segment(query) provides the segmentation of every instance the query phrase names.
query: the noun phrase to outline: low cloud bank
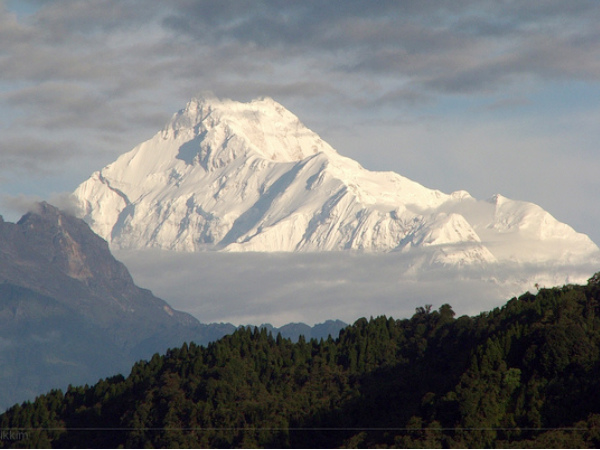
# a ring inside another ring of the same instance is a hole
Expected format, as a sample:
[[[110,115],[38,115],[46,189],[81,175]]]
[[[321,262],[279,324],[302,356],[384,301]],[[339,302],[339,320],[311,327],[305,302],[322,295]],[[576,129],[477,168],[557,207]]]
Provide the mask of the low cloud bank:
[[[137,285],[150,289],[177,309],[191,313],[203,323],[230,322],[236,325],[270,323],[278,327],[290,322],[302,322],[312,325],[330,319],[338,319],[351,323],[359,318],[385,314],[397,318],[411,317],[417,307],[431,304],[436,309],[448,302],[458,315],[471,315],[500,306],[512,297],[542,287],[585,282],[597,269],[587,266],[567,267],[531,266],[459,269],[421,265],[425,255],[334,253],[180,253],[157,250],[115,251],[116,257],[127,265]]]

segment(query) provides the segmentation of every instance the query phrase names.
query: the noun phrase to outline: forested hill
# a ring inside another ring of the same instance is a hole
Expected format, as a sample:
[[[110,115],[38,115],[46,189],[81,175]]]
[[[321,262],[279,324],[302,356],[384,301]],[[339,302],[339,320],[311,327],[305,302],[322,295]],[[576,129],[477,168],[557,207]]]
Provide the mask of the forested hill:
[[[423,447],[600,447],[600,275],[595,275],[587,285],[545,289],[510,300],[505,306],[475,317],[456,317],[450,306],[419,308],[411,319],[398,320],[384,317],[361,319],[343,330],[338,339],[293,342],[258,329],[241,329],[206,347],[189,344],[135,365],[127,378],[119,376],[101,381],[92,387],[70,387],[67,392],[53,391],[31,403],[15,406],[0,417],[1,430],[14,432],[13,438],[0,440],[1,445],[69,447],[340,447]]]

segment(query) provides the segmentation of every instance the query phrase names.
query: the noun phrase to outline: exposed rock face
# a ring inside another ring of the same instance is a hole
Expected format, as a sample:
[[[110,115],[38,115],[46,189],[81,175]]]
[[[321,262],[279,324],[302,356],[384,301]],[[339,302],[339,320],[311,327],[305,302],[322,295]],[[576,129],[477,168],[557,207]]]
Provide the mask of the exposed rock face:
[[[135,285],[125,266],[113,258],[105,241],[91,231],[85,222],[62,212],[49,204],[41,203],[35,212],[27,213],[17,224],[0,221],[0,377],[3,387],[0,397],[0,408],[55,387],[66,387],[67,383],[93,382],[100,377],[128,370],[134,361],[192,338],[201,339],[205,330],[194,317],[172,310],[168,304]]]
[[[130,348],[162,327],[198,325],[198,320],[187,314],[173,311],[164,301],[152,295],[150,291],[136,287],[125,266],[113,257],[106,242],[90,230],[89,226],[80,219],[68,215],[46,203],[40,203],[36,211],[25,214],[17,224],[5,223],[0,224],[0,239],[2,252],[0,256],[0,276],[4,281],[48,295],[58,300],[67,307],[74,308],[92,322],[111,331],[126,348]]]

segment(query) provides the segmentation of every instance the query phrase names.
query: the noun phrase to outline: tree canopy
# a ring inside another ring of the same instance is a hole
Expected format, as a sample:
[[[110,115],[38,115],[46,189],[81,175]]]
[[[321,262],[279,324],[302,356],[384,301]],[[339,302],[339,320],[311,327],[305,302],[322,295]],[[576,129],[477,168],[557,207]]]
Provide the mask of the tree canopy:
[[[362,318],[341,331],[338,339],[300,340],[296,343],[258,328],[243,328],[205,347],[190,343],[134,365],[128,378],[119,375],[102,380],[92,386],[69,387],[65,393],[58,389],[10,409],[0,416],[1,429],[24,432],[23,440],[0,440],[0,445],[19,447],[322,447],[596,447],[600,446],[600,284],[596,275],[587,285],[545,289],[510,300],[505,306],[473,317],[456,317],[451,307],[445,304],[435,310],[429,305],[417,309],[411,318],[399,320],[386,317]]]

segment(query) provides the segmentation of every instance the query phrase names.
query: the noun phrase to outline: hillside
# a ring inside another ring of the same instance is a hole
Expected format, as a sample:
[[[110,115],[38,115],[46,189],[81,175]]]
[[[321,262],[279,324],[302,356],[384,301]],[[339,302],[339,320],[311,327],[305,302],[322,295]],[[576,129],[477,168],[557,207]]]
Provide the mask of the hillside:
[[[18,223],[0,221],[0,377],[3,387],[0,393],[0,411],[15,402],[31,398],[53,387],[65,387],[70,383],[94,382],[103,376],[127,370],[136,360],[194,337],[198,339],[209,330],[190,315],[173,310],[167,303],[135,285],[126,268],[111,255],[106,241],[94,234],[84,222],[46,203],[40,203],[33,212],[25,214]]]
[[[341,332],[339,339],[290,341],[258,329],[242,329],[206,347],[188,344],[136,364],[127,378],[116,376],[93,385],[52,391],[33,402],[15,406],[0,417],[1,429],[21,432],[23,440],[2,440],[1,445],[71,447],[169,447],[422,447],[598,447],[600,440],[600,388],[597,374],[600,366],[600,275],[595,275],[586,286],[569,285],[511,299],[504,307],[472,317],[456,317],[448,304],[433,311],[429,305],[418,309],[411,319],[396,320],[389,318],[361,319]]]
[[[69,384],[92,383],[102,377],[117,373],[126,373],[136,361],[190,340],[206,344],[234,331],[237,327],[230,323],[201,323],[191,315],[176,310],[150,292],[135,285],[127,268],[113,257],[106,241],[92,232],[86,223],[46,203],[42,203],[15,223],[0,221],[0,378],[3,388],[0,392],[0,411],[16,402],[30,399],[54,387],[65,387]],[[296,339],[300,333],[317,337],[335,335],[345,324],[339,321],[328,320],[313,327],[303,324],[289,324],[278,329],[286,336]]]

